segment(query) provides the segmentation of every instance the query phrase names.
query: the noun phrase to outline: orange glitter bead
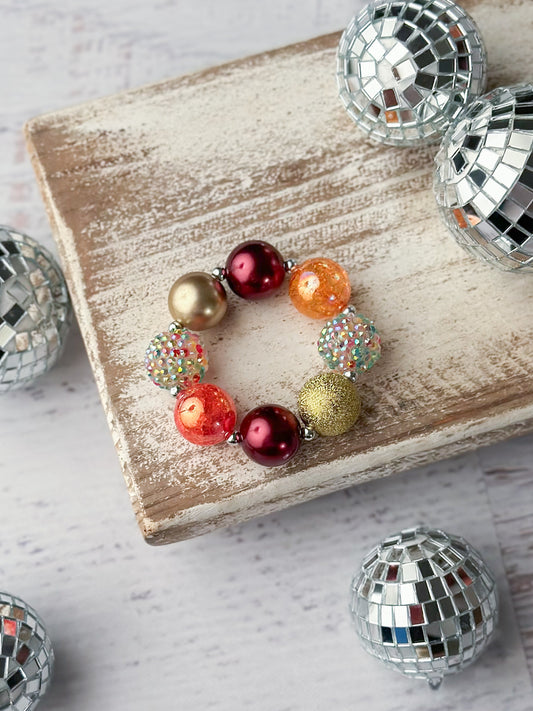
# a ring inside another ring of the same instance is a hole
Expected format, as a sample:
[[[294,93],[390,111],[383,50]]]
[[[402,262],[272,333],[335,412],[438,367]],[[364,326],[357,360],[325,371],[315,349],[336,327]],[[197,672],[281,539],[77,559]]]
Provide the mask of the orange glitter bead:
[[[351,293],[351,289],[348,274],[338,263],[326,258],[312,258],[295,267],[291,272],[289,288],[289,294],[292,302],[298,311],[309,317],[319,319],[336,316],[348,306]]]

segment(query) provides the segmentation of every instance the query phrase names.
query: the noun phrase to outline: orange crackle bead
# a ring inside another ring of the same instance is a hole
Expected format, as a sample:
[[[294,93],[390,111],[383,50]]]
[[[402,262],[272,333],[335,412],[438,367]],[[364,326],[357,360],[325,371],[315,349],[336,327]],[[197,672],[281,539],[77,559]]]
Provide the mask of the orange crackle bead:
[[[212,445],[221,443],[228,439],[235,429],[237,415],[233,400],[224,390],[212,384],[198,384],[181,391],[176,398],[174,416],[176,427],[183,437],[195,445]]]
[[[289,288],[289,294],[293,304],[300,312],[309,317],[317,319],[329,318],[337,315],[346,308],[349,303],[351,294],[351,288],[347,272],[338,263],[326,258],[312,258],[295,267],[291,272]]]

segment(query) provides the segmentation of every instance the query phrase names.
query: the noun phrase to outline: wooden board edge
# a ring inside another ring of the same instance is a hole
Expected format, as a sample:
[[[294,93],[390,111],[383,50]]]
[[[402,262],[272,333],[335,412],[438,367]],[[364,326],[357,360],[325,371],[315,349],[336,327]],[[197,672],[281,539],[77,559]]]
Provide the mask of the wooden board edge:
[[[97,355],[97,339],[95,330],[91,322],[89,310],[85,314],[79,294],[83,293],[83,282],[80,271],[76,277],[74,265],[78,263],[71,236],[71,232],[61,218],[46,182],[44,169],[37,154],[32,135],[35,120],[31,119],[24,124],[23,133],[27,149],[54,239],[58,249],[59,257],[75,313],[102,404],[114,445],[118,455],[122,471],[127,487],[134,512],[139,526],[145,538],[144,526],[145,518],[142,511],[141,499],[134,479],[130,474],[126,459],[120,451],[120,440],[112,403],[106,389],[104,372]]]
[[[39,133],[43,125],[47,126],[54,121],[86,107],[101,103],[105,103],[111,99],[118,100],[132,94],[150,93],[156,88],[160,90],[178,83],[185,83],[189,80],[207,79],[212,75],[220,76],[220,72],[231,71],[244,65],[253,66],[258,63],[267,61],[271,57],[285,53],[311,52],[317,49],[334,49],[337,45],[344,30],[337,30],[293,43],[286,44],[264,51],[257,52],[251,55],[233,59],[217,64],[198,69],[173,77],[164,78],[129,88],[110,94],[69,105],[57,110],[45,112],[30,118],[22,125],[27,147],[32,140],[32,135]]]
[[[217,504],[202,504],[163,520],[153,521],[148,517],[137,517],[146,543],[156,546],[177,542],[235,524],[241,524],[254,518],[285,509],[293,505],[349,487],[470,452],[479,448],[533,431],[533,404],[513,412],[513,418],[506,417],[507,422],[493,429],[491,420],[486,419],[448,428],[439,429],[435,434],[441,442],[429,448],[427,435],[405,440],[398,444],[402,451],[390,464],[390,448],[385,446],[365,454],[361,459],[373,459],[372,465],[364,464],[357,470],[343,475],[334,474],[326,481],[316,481],[326,468],[321,466],[311,473],[307,471],[306,487],[290,489],[291,479],[285,480],[287,493],[280,497],[279,490],[282,480],[273,481],[271,485],[267,483]],[[309,491],[313,491],[313,497],[309,497]]]
[[[513,421],[520,409],[516,407],[489,419],[478,420],[482,427],[477,434],[466,435],[464,422],[457,422],[448,430],[441,428],[435,431],[431,449],[425,443],[425,450],[416,437],[408,438],[399,443],[398,448],[406,451],[398,458],[389,445],[382,447],[382,462],[370,467],[357,463],[357,471],[348,473],[337,470],[327,479],[314,485],[310,484],[311,494],[294,482],[293,489],[280,496],[275,490],[280,485],[278,480],[270,486],[262,483],[246,494],[234,496],[231,500],[189,508],[167,518],[155,521],[145,514],[137,487],[129,469],[128,453],[120,450],[120,426],[104,383],[104,370],[97,357],[98,347],[98,336],[91,322],[90,312],[83,305],[83,284],[72,233],[65,221],[61,218],[47,184],[44,169],[39,159],[33,137],[48,126],[52,121],[79,109],[79,105],[45,114],[29,120],[24,127],[26,142],[51,227],[54,234],[89,358],[139,526],[147,542],[157,545],[185,539],[220,527],[247,520],[290,505],[358,483],[471,450],[488,440],[496,441],[533,429],[533,411],[523,422]],[[177,78],[151,83],[139,88],[129,89],[115,96],[150,91],[152,87],[173,85],[190,77],[209,76],[214,70],[229,69],[259,61],[284,51],[300,51],[303,46],[308,49],[321,48],[338,41],[339,31],[322,36],[202,70]],[[315,467],[303,475],[314,479],[325,467]],[[105,98],[84,102],[91,105],[109,99]],[[386,458],[396,457],[391,465]]]
[[[489,418],[472,418],[468,421],[454,422],[453,426],[438,428],[428,440],[427,433],[403,440],[395,448],[397,452],[391,453],[389,444],[360,456],[359,465],[355,471],[339,474],[338,467],[333,467],[330,475],[324,474],[325,467],[317,467],[302,474],[306,485],[299,485],[296,477],[261,484],[248,491],[216,504],[204,504],[184,510],[166,518],[153,520],[145,512],[134,478],[130,473],[127,453],[121,451],[119,426],[106,388],[104,370],[97,357],[98,345],[97,337],[88,309],[83,307],[83,281],[71,231],[61,218],[46,182],[44,172],[33,141],[34,119],[24,125],[25,139],[50,224],[56,240],[61,261],[101,400],[121,466],[137,521],[145,540],[152,545],[162,545],[183,540],[278,510],[310,499],[309,490],[314,496],[327,494],[358,483],[400,472],[410,468],[469,451],[481,445],[487,439],[493,442],[533,430],[533,404],[511,409],[506,402],[506,408]]]

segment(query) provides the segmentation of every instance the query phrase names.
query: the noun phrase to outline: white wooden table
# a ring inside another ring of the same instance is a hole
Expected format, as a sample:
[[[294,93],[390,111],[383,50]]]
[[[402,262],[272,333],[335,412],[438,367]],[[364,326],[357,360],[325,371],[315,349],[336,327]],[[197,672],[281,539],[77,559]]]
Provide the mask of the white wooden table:
[[[27,390],[2,397],[0,411],[0,587],[30,600],[48,622],[57,650],[57,679],[42,709],[89,711],[104,709],[254,709],[259,711],[366,707],[386,711],[416,707],[527,710],[533,706],[530,672],[533,667],[533,436],[519,439],[466,456],[333,495],[254,522],[163,549],[148,548],[139,534],[79,334],[74,331],[62,364]],[[87,99],[337,29],[347,23],[355,4],[346,0],[271,0],[267,4],[240,0],[167,0],[159,2],[26,0],[7,0],[1,7],[0,220],[53,245],[22,138],[21,125],[28,117]],[[483,659],[460,678],[447,682],[438,695],[383,669],[360,651],[347,614],[347,589],[352,571],[366,549],[388,532],[423,520],[464,535],[483,552],[497,575],[504,607],[498,639]]]

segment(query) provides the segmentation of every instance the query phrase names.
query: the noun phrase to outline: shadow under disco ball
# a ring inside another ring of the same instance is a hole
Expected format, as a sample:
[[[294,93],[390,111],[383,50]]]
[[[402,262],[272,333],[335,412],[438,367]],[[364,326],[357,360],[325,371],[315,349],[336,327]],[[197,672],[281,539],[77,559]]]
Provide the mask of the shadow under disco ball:
[[[496,89],[472,104],[451,126],[445,136],[436,159],[434,189],[437,202],[444,220],[459,244],[474,255],[502,269],[533,271],[533,84],[522,84]]]
[[[353,19],[342,35],[338,49],[337,76],[340,97],[347,111],[357,125],[373,139],[391,145],[413,145],[436,142],[454,118],[473,100],[486,90],[486,54],[481,36],[474,22],[466,12],[450,0],[428,0],[394,1],[374,0]]]
[[[66,285],[61,270],[50,253],[33,239],[8,227],[0,227],[0,393],[26,384],[51,368],[61,355],[71,321],[71,305]]]
[[[352,582],[351,610],[358,634],[366,651],[394,669],[407,676],[424,679],[435,689],[439,686],[444,676],[458,672],[475,660],[488,644],[497,621],[498,611],[497,593],[494,579],[478,553],[464,539],[420,525],[388,537],[370,551]]]

